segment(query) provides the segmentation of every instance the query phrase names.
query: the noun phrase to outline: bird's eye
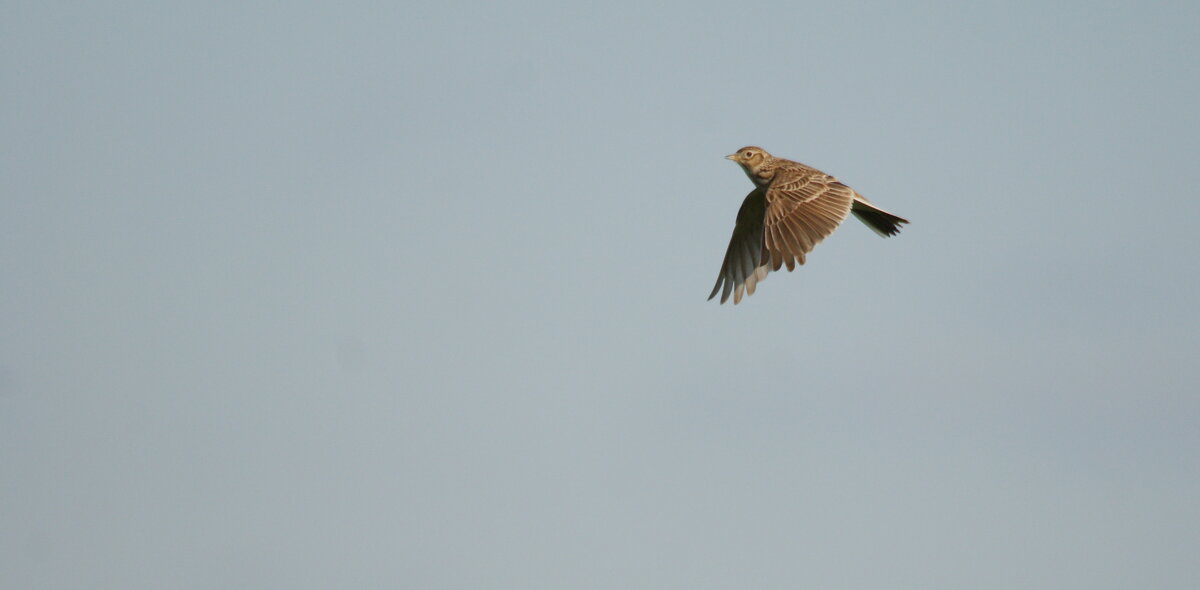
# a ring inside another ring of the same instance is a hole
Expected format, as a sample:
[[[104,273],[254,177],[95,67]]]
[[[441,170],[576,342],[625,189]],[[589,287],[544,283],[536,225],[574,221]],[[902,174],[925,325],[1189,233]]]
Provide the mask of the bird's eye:
[[[742,157],[743,159],[747,159],[747,160],[751,158],[754,152],[748,151],[744,152],[743,151]]]

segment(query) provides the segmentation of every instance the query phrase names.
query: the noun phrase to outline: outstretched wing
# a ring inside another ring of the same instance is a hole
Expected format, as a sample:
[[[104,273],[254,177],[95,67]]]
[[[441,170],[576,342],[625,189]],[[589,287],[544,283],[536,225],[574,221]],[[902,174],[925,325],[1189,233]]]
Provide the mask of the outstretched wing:
[[[726,302],[733,291],[734,303],[740,302],[744,291],[753,295],[757,282],[765,278],[768,271],[766,250],[764,248],[764,217],[767,206],[766,190],[758,187],[746,197],[738,213],[734,230],[714,288],[709,297],[710,301],[720,291],[722,303]]]
[[[803,264],[807,253],[837,228],[850,212],[855,196],[854,191],[831,176],[809,168],[778,169],[775,179],[766,191],[766,207],[763,232],[763,245],[771,270],[777,270],[785,264],[790,272],[797,263]]]

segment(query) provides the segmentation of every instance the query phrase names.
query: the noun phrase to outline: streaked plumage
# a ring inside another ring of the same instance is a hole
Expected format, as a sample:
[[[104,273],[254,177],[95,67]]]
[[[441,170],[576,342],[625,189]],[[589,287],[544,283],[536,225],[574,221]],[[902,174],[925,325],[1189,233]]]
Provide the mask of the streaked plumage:
[[[774,157],[760,148],[749,145],[726,157],[740,165],[756,187],[745,199],[739,211],[730,243],[710,299],[721,293],[721,303],[726,302],[732,292],[735,305],[742,299],[743,293],[753,295],[757,283],[769,273],[786,265],[788,271],[805,262],[805,255],[838,227],[848,214],[852,213],[884,238],[898,233],[901,225],[908,221],[876,207],[852,189],[831,176],[801,163]]]

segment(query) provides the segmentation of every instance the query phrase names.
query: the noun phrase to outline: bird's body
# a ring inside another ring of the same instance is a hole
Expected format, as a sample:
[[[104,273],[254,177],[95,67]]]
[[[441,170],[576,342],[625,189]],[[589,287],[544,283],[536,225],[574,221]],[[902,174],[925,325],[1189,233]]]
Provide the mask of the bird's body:
[[[740,165],[756,187],[745,199],[738,214],[732,238],[710,299],[721,293],[721,303],[725,302],[732,292],[735,305],[745,294],[753,294],[757,283],[765,278],[767,274],[786,265],[789,271],[805,261],[805,255],[837,228],[850,212],[883,237],[898,234],[900,225],[908,221],[876,207],[852,189],[831,176],[801,163],[775,157],[760,148],[750,146],[726,157]]]

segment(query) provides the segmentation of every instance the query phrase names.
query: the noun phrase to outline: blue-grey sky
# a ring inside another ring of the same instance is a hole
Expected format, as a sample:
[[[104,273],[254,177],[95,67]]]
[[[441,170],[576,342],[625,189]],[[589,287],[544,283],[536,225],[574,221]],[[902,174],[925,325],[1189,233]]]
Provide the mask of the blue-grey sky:
[[[0,587],[17,588],[725,589],[730,588],[1196,588],[1200,583],[1200,288],[1196,159],[1200,149],[1200,3],[649,3],[101,3],[8,2],[0,10]],[[722,156],[750,143],[823,169],[913,224],[886,241],[851,219],[793,273],[774,273],[738,307],[706,301],[749,180]]]

